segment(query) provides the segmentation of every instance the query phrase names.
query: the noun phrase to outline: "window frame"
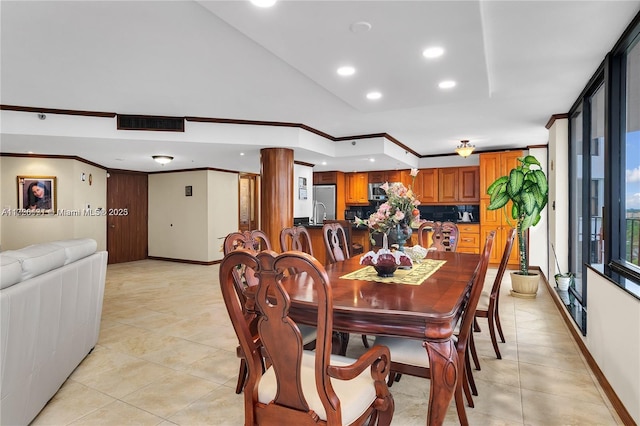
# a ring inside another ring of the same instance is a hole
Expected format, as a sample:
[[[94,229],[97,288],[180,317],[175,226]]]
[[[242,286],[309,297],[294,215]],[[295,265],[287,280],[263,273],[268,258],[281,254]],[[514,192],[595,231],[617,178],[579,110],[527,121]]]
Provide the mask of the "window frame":
[[[627,74],[627,53],[640,42],[640,12],[635,17],[611,51],[605,57],[569,110],[569,157],[568,172],[570,181],[578,162],[576,156],[582,155],[581,162],[582,172],[580,186],[569,186],[569,212],[580,212],[582,223],[569,216],[569,264],[578,267],[582,277],[580,292],[571,286],[569,290],[577,305],[568,307],[570,314],[585,336],[587,331],[586,314],[588,295],[587,271],[591,270],[640,300],[640,268],[626,261],[626,232],[626,206],[621,202],[626,193],[626,166]],[[604,155],[603,218],[603,252],[602,263],[592,263],[591,252],[593,242],[591,238],[592,170],[592,157],[594,146],[592,131],[592,98],[602,86],[604,90],[604,142],[598,154]],[[574,143],[574,119],[581,113],[581,141]],[[578,190],[581,195],[580,206],[575,205]],[[579,155],[578,146],[583,150]],[[580,259],[578,248],[582,250]]]
[[[607,81],[610,89],[606,104],[609,109],[605,123],[606,133],[610,140],[616,142],[610,145],[609,159],[605,163],[609,170],[605,172],[605,177],[609,182],[608,190],[610,200],[605,200],[609,205],[609,214],[612,219],[605,228],[605,237],[609,235],[626,235],[626,211],[622,210],[621,200],[626,194],[626,178],[625,174],[626,168],[625,146],[626,136],[626,90],[627,72],[626,65],[628,49],[640,42],[640,13],[635,18],[618,42],[610,54]],[[626,238],[619,238],[616,245],[611,238],[607,238],[605,246],[605,275],[619,275],[640,285],[640,268],[627,262],[625,258],[626,250]]]

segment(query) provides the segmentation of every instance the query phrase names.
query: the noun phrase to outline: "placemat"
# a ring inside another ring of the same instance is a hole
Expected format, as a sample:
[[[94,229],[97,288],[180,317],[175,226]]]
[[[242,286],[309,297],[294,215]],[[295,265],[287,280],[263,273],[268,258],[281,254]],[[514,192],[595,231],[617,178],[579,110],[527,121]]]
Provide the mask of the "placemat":
[[[379,277],[373,266],[366,266],[358,270],[340,277],[342,279],[351,279],[373,281],[387,283],[393,283],[415,285],[419,285],[441,267],[447,260],[424,259],[418,264],[415,263],[411,269],[397,269],[394,273],[394,277]]]

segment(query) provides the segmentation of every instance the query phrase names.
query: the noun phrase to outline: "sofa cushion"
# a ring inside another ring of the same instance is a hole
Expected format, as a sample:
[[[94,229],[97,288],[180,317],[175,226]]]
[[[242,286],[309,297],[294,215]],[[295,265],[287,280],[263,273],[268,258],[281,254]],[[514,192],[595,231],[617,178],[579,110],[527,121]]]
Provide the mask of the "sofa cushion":
[[[0,253],[0,289],[3,289],[17,283],[21,281],[22,269],[21,263],[17,258]]]
[[[55,241],[50,244],[60,247],[65,248],[65,257],[66,255],[65,265],[71,263],[95,253],[97,249],[97,243],[94,239],[86,238],[80,238],[76,239],[72,239]]]
[[[20,261],[22,269],[21,279],[24,280],[34,277],[64,265],[66,259],[64,247],[54,245],[50,243],[42,243],[28,246],[18,250],[11,250],[3,252],[4,255],[15,258]]]

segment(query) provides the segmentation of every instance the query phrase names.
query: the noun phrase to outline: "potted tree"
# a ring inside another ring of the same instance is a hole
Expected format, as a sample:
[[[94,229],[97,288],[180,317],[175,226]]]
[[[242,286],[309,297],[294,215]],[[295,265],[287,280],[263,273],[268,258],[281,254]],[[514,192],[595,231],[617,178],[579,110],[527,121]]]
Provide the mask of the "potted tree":
[[[492,210],[503,208],[507,217],[514,220],[518,238],[519,270],[511,274],[513,291],[511,295],[527,298],[535,297],[538,287],[539,278],[538,274],[532,273],[528,270],[528,262],[527,229],[537,224],[541,218],[541,213],[547,204],[548,196],[548,183],[547,178],[541,168],[539,161],[532,154],[518,159],[519,165],[512,169],[507,176],[500,177],[487,188],[487,192],[490,196],[490,203],[487,209]],[[508,211],[510,201],[512,201],[510,215]]]

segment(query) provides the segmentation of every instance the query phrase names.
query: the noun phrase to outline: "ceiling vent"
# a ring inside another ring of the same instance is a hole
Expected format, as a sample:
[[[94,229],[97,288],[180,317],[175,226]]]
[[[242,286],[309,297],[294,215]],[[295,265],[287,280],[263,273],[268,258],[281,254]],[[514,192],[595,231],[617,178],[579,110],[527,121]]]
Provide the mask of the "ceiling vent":
[[[178,117],[153,116],[139,115],[122,115],[118,114],[117,119],[117,130],[131,130],[160,131],[184,132],[184,117]]]

